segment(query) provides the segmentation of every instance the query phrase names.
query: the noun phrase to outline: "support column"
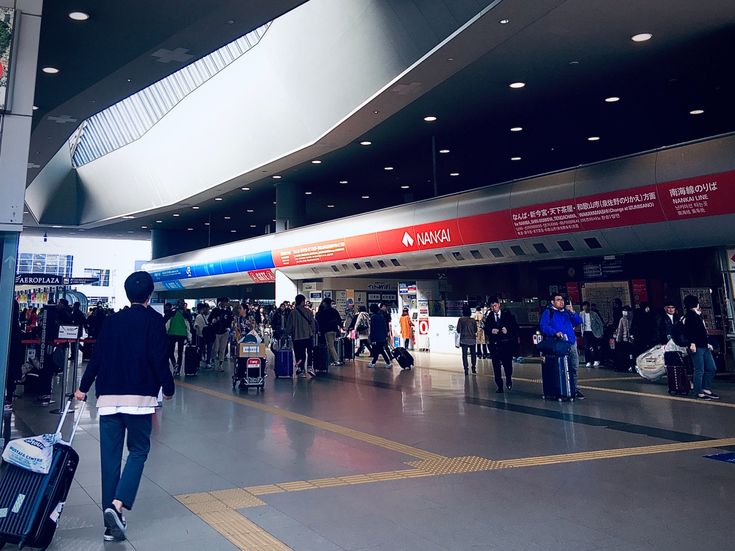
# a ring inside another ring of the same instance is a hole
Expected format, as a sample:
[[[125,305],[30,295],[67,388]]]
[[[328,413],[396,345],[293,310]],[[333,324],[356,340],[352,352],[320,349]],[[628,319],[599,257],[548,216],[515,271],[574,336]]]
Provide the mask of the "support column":
[[[286,182],[278,182],[276,186],[276,233],[284,231],[304,225],[305,221],[305,199],[302,185]]]
[[[297,283],[279,270],[275,270],[275,305],[279,306],[282,302],[287,300],[293,302],[297,292]]]
[[[2,261],[0,265],[0,394],[4,401],[12,311],[19,234],[22,230],[26,177],[30,143],[38,50],[41,21],[42,0],[0,0],[0,7],[14,9],[13,30],[10,70],[7,89],[0,91],[0,124],[0,174],[2,178],[0,189],[0,242],[2,246]],[[0,437],[0,448],[5,444]]]

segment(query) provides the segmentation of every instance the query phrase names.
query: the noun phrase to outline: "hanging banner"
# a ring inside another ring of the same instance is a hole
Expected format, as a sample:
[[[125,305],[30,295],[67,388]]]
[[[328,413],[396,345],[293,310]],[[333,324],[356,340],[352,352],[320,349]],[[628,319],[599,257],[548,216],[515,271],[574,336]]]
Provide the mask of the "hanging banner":
[[[642,302],[649,302],[647,287],[647,283],[645,279],[632,279],[631,283],[633,295],[633,299],[638,305]]]

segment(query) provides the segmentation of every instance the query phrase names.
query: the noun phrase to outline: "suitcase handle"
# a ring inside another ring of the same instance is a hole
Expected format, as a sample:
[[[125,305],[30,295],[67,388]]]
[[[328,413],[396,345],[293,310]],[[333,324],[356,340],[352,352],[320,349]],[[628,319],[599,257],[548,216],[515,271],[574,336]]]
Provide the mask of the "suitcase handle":
[[[85,398],[80,409],[78,413],[75,417],[75,421],[73,427],[70,437],[68,441],[63,441],[63,435],[61,441],[66,444],[70,446],[76,433],[84,411],[86,406],[86,398]],[[73,402],[76,400],[72,397],[66,404],[63,413],[56,430],[56,434],[61,434],[64,422]]]

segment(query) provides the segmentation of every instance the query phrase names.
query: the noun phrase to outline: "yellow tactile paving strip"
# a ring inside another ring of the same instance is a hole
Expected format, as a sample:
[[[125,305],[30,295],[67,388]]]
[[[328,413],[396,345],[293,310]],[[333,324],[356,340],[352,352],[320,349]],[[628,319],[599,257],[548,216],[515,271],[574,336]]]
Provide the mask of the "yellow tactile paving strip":
[[[226,400],[276,415],[350,438],[407,455],[421,459],[441,459],[443,456],[384,438],[310,417],[277,407],[264,404],[256,401],[183,382],[176,381],[177,386],[186,388],[218,398]]]

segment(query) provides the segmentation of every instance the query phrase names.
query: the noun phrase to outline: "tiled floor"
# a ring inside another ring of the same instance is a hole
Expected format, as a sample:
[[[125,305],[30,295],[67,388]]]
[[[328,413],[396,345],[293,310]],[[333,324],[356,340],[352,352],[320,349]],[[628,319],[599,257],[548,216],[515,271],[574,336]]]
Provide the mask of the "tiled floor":
[[[458,356],[417,354],[417,367],[412,371],[368,369],[362,358],[315,380],[267,380],[265,393],[233,391],[227,374],[204,372],[180,385],[174,399],[155,415],[152,449],[135,507],[129,514],[129,541],[123,544],[102,543],[97,415],[93,407],[84,414],[74,446],[82,458],[52,549],[218,550],[239,549],[350,550],[563,549],[688,549],[733,547],[728,525],[735,482],[735,465],[703,458],[714,451],[702,440],[735,438],[735,384],[720,382],[721,403],[670,399],[666,386],[603,370],[579,369],[587,400],[561,404],[540,399],[539,364],[518,364],[513,392],[496,396],[489,361],[483,359],[477,376],[464,377]],[[582,461],[586,454],[535,466],[490,461],[662,445],[671,444],[662,453],[642,455],[634,452]],[[53,429],[56,417],[20,398],[16,405],[15,432],[43,432]],[[735,441],[717,440],[713,446],[732,445]],[[686,444],[699,449],[673,450]]]

